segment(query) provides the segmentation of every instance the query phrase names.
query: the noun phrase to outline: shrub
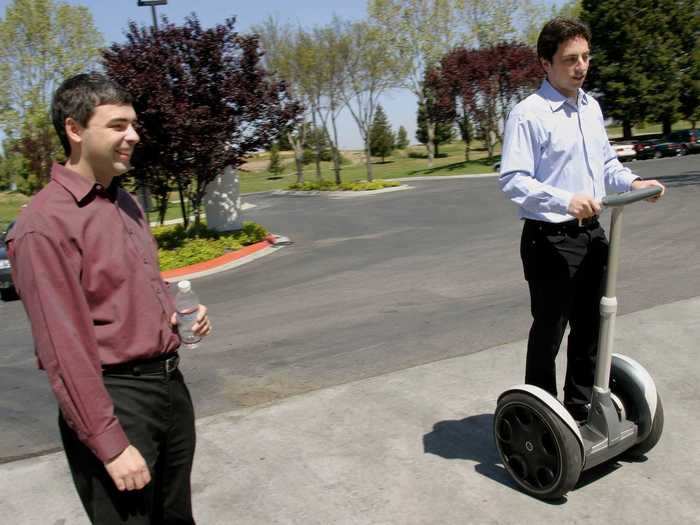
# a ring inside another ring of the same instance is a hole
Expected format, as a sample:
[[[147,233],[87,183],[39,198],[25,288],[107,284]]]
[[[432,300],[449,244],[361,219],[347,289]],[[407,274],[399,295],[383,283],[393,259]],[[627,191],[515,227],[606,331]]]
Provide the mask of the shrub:
[[[161,270],[167,270],[209,260],[240,248],[263,240],[268,233],[266,229],[259,224],[249,221],[245,221],[241,230],[230,232],[219,232],[208,229],[205,224],[193,225],[186,230],[182,225],[168,226],[153,228],[152,232],[158,244],[158,249]]]

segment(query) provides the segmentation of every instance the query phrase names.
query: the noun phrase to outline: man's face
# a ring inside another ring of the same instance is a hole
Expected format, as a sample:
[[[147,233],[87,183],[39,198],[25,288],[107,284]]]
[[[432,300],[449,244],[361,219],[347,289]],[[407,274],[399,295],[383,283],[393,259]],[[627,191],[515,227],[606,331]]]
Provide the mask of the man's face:
[[[136,114],[134,108],[130,105],[120,105],[107,104],[97,106],[86,127],[81,129],[81,155],[91,167],[96,176],[103,177],[122,175],[132,167],[130,161],[135,145],[141,140],[134,128],[136,121]]]
[[[552,59],[552,63],[542,58],[542,65],[545,70],[549,83],[562,94],[568,97],[574,96],[582,86],[586,76],[589,65],[590,55],[589,45],[586,39],[577,36],[560,44]]]

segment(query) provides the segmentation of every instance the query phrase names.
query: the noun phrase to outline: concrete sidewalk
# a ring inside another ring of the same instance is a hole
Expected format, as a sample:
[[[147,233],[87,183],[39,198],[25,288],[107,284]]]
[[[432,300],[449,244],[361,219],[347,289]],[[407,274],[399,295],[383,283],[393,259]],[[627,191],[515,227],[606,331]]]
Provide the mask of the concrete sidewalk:
[[[198,445],[193,482],[195,514],[200,524],[521,524],[597,524],[604,520],[625,524],[700,524],[700,421],[696,415],[700,400],[698,345],[700,338],[700,297],[630,314],[617,319],[616,350],[644,363],[655,379],[664,401],[666,424],[662,440],[643,463],[617,462],[586,472],[565,501],[552,504],[535,500],[516,490],[499,462],[490,429],[496,398],[504,388],[521,381],[525,343],[521,341],[466,356],[433,363],[294,397],[271,405],[204,418],[198,421]],[[60,453],[0,466],[0,515],[4,524],[87,524]]]

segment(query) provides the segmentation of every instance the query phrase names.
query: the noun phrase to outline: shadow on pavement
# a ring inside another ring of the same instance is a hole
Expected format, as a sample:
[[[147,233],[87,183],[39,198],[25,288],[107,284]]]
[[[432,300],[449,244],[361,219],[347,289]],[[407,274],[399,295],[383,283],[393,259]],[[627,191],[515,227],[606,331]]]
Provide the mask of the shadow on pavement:
[[[433,430],[423,436],[424,452],[436,455],[448,459],[456,459],[469,460],[477,462],[474,469],[480,474],[515,490],[521,491],[502,465],[493,440],[492,430],[493,424],[493,413],[470,416],[461,420],[452,420],[440,421],[433,426]],[[543,501],[549,504],[560,505],[566,502],[566,498],[553,501]]]
[[[696,185],[700,185],[700,171],[689,171],[677,175],[657,177],[657,180],[669,188]]]

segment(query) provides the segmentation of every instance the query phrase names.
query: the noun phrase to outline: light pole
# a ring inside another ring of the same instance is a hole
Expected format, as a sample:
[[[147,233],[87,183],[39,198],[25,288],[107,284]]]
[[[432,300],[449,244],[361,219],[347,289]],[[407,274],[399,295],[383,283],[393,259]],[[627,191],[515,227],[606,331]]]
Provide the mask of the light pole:
[[[156,10],[156,6],[161,5],[167,5],[167,0],[138,0],[138,6],[150,6],[152,14],[153,20],[153,25],[156,30],[158,29]]]
[[[140,7],[145,6],[151,8],[154,29],[157,31],[158,27],[156,10],[156,6],[161,5],[167,5],[167,0],[137,0],[137,5]],[[141,188],[141,196],[143,209],[147,215],[150,210],[150,198],[146,184],[142,181]]]

